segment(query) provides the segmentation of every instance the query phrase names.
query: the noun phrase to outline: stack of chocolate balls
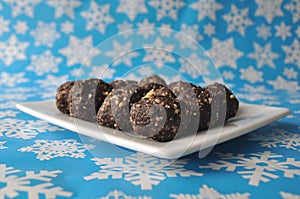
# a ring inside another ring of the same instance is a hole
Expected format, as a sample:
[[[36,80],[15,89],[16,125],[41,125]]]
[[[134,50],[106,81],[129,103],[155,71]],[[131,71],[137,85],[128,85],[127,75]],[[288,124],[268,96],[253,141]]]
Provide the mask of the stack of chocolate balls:
[[[101,125],[111,128],[117,129],[136,136],[150,138],[162,142],[170,141],[176,137],[189,135],[194,131],[198,131],[222,125],[230,118],[235,116],[239,106],[239,102],[230,90],[221,84],[215,83],[202,88],[191,83],[180,81],[167,85],[165,81],[158,76],[154,75],[143,79],[139,82],[127,80],[118,80],[108,83],[100,79],[91,79],[71,81],[64,83],[57,89],[56,100],[57,108],[63,113],[73,117],[93,122],[97,122]]]

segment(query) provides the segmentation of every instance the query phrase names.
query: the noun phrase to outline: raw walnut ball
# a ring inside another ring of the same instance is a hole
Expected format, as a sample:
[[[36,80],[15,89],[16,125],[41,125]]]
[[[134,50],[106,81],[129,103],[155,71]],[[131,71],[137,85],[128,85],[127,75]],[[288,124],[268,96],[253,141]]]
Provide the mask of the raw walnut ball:
[[[176,135],[180,126],[180,106],[178,101],[176,98],[153,96],[149,98],[144,98],[137,102],[132,105],[130,112],[130,120],[134,130],[135,135],[140,136],[145,136],[161,142],[171,141]]]

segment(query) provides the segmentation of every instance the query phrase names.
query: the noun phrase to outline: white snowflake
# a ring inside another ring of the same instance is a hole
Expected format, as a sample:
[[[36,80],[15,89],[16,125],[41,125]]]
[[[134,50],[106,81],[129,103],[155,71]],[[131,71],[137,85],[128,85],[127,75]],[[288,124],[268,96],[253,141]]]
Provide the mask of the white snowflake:
[[[184,177],[197,176],[202,176],[203,174],[190,170],[185,169],[184,167],[187,163],[187,160],[181,159],[174,162],[172,160],[160,159],[156,158],[152,156],[141,153],[136,153],[138,154],[133,154],[124,158],[117,158],[113,159],[109,158],[95,158],[91,159],[101,168],[98,172],[95,172],[88,176],[84,177],[85,180],[100,179],[98,180],[107,179],[111,176],[114,179],[123,179],[132,183],[137,186],[141,186],[141,190],[151,190],[153,185],[157,185],[168,177],[175,177],[180,176]]]
[[[224,71],[223,70],[222,75],[225,79],[231,80],[235,78],[235,74],[231,71]]]
[[[299,43],[298,39],[294,39],[294,41],[290,44],[285,46],[284,44],[282,47],[286,55],[285,58],[284,63],[289,63],[297,65],[300,69],[300,41]]]
[[[199,30],[199,28],[197,24],[192,25],[188,25],[182,22],[180,32],[182,34],[175,34],[175,38],[177,39],[180,44],[180,48],[184,49],[185,48],[190,48],[194,50],[198,49],[197,48],[198,42],[199,41],[203,39],[202,35],[200,35]]]
[[[119,23],[117,24],[118,30],[119,33],[123,33],[123,36],[127,38],[130,34],[131,34],[133,33],[128,30],[131,30],[133,28],[133,24],[126,21],[121,22],[123,23]]]
[[[61,63],[62,59],[63,58],[53,56],[53,55],[49,49],[42,54],[40,55],[32,55],[31,58],[31,64],[26,67],[27,70],[29,71],[33,71],[38,75],[40,76],[47,73],[54,72],[58,72],[58,65]]]
[[[284,8],[291,12],[291,14],[293,19],[293,23],[295,23],[299,21],[300,19],[300,2],[297,0],[292,0],[289,4],[285,5],[285,7]]]
[[[117,41],[113,41],[113,48],[109,51],[105,52],[105,55],[111,58],[112,58],[113,62],[112,61],[112,66],[116,66],[122,64],[122,63],[126,65],[127,66],[132,67],[132,59],[139,56],[139,53],[135,51],[132,48],[132,41],[118,43]]]
[[[30,17],[34,17],[34,10],[35,6],[41,2],[41,0],[3,0],[7,3],[10,4],[10,5],[12,9],[12,16],[15,17],[21,14],[24,14],[29,16]]]
[[[174,48],[174,45],[169,45],[164,43],[161,38],[158,37],[152,45],[150,45],[148,44],[143,46],[145,51],[146,51],[146,54],[143,59],[144,62],[150,62],[156,64],[157,64],[158,67],[162,67],[166,62],[170,62],[174,64],[175,60],[171,53]]]
[[[25,34],[28,30],[29,29],[26,22],[24,21],[17,21],[15,25],[14,26],[15,32],[18,34]]]
[[[41,133],[57,131],[64,131],[64,129],[51,125],[45,121],[39,120],[23,120],[10,118],[6,118],[2,120],[0,120],[0,136],[12,137],[14,138],[29,139],[34,138],[37,134]]]
[[[34,45],[37,46],[42,46],[53,47],[54,42],[59,38],[60,38],[60,34],[57,32],[56,27],[56,23],[54,22],[48,24],[41,21],[38,21],[38,22],[37,26],[35,30],[30,31],[30,34],[33,38],[34,36]]]
[[[100,31],[100,33],[105,34],[106,30],[106,27],[110,24],[111,24],[116,21],[115,20],[110,14],[110,4],[100,5],[99,5],[93,0],[92,0],[90,4],[90,6],[88,10],[84,12],[81,12],[81,16],[85,18],[86,20],[87,25],[86,28],[87,32],[89,30],[95,29]]]
[[[258,7],[255,13],[255,16],[263,16],[266,20],[268,23],[272,23],[273,19],[276,17],[284,16],[283,15],[283,11],[282,13],[281,7],[283,0],[256,0],[256,1]]]
[[[282,21],[280,25],[275,25],[276,32],[275,36],[281,37],[282,40],[285,41],[287,37],[293,36],[292,35],[290,31],[291,30],[291,26],[288,26],[283,22]]]
[[[253,91],[250,95],[247,91],[247,93],[239,93],[235,95],[240,99],[241,99],[252,102],[256,101],[260,101],[264,100],[275,101],[279,99],[275,96],[265,95],[267,94],[261,93],[253,93]]]
[[[257,64],[257,67],[260,68],[265,67],[263,66],[268,66],[274,69],[275,69],[274,59],[277,59],[279,56],[279,54],[273,52],[271,47],[271,43],[267,43],[265,46],[261,46],[257,43],[254,43],[254,48],[255,52],[249,54],[248,57],[249,57],[256,60]]]
[[[0,18],[0,36],[6,32],[9,32],[9,25],[10,21],[9,20],[5,20],[1,15]]]
[[[249,18],[249,9],[247,8],[243,9],[239,9],[233,4],[232,4],[230,12],[227,14],[223,15],[223,18],[226,22],[227,20],[227,33],[233,32],[234,31],[238,32],[243,36],[245,36],[245,32],[246,28],[252,25],[253,25],[253,21]]]
[[[148,4],[156,9],[156,12],[157,20],[160,20],[165,17],[169,17],[173,19],[173,20],[177,20],[178,18],[178,12],[181,8],[185,6],[185,2],[181,0],[149,0],[148,3]]]
[[[8,147],[5,146],[6,141],[0,141],[0,150],[8,148]],[[0,182],[1,182],[1,181],[0,180]],[[1,190],[1,189],[0,188],[0,190]]]
[[[265,40],[266,40],[272,35],[271,32],[271,27],[266,25],[266,24],[263,23],[261,26],[257,26],[256,28],[257,32],[257,37],[259,37]]]
[[[66,33],[64,34],[69,34],[73,32],[74,32],[74,24],[69,21],[64,21],[66,22],[61,23],[61,32]]]
[[[209,24],[204,25],[204,34],[205,34],[209,37],[215,34],[215,26],[211,23],[207,23]]]
[[[168,37],[169,37],[174,30],[172,30],[171,25],[172,24],[162,24],[159,28],[159,30],[158,30],[161,36]]]
[[[12,35],[10,38],[5,41],[1,42],[0,43],[0,56],[2,60],[6,65],[7,66],[13,63],[14,61],[19,60],[26,60],[25,50],[26,50],[29,45],[29,42],[23,42],[19,41],[15,35]]]
[[[71,139],[67,139],[63,140],[35,140],[35,144],[31,146],[21,148],[17,151],[26,152],[32,152],[36,154],[37,154],[37,159],[42,161],[44,160],[48,160],[59,157],[83,158],[87,157],[86,156],[85,152],[90,149],[94,149],[95,145],[89,145],[80,143],[75,140]]]
[[[68,197],[72,197],[72,192],[64,191],[62,187],[58,186],[51,182],[55,178],[57,177],[59,173],[63,172],[59,170],[50,171],[42,170],[38,172],[32,171],[26,171],[24,176],[19,173],[22,171],[12,168],[14,167],[9,167],[5,164],[0,164],[0,183],[4,183],[4,186],[0,188],[0,198],[15,198],[19,196],[19,192],[23,193],[27,193],[27,199],[34,199],[39,198],[43,196],[47,199],[51,199],[55,198],[59,196]]]
[[[150,76],[148,75],[153,75],[154,73],[153,67],[149,66],[141,66],[137,71],[140,76],[145,77]]]
[[[294,194],[281,191],[280,194],[283,199],[300,199],[300,195],[298,195]]]
[[[127,195],[121,191],[117,190],[112,190],[114,191],[110,191],[106,196],[99,198],[102,199],[151,199],[151,197],[145,196],[137,196],[139,197]]]
[[[81,68],[75,68],[70,71],[70,75],[74,77],[80,77],[84,75],[85,73],[84,69],[80,67]]]
[[[220,4],[219,4],[214,0],[210,0],[202,1],[204,0],[199,0],[194,3],[190,5],[191,8],[196,10],[197,12],[198,10],[198,21],[204,20],[206,16],[207,17],[212,20],[215,21],[216,21],[216,12],[224,7]]]
[[[11,110],[8,110],[4,111],[0,111],[0,118],[13,117],[14,117],[20,112],[18,112]]]
[[[111,68],[107,65],[106,64],[102,66],[94,66],[93,65],[92,70],[89,74],[89,77],[92,77],[104,79],[112,79],[114,76],[114,72],[115,74],[116,70]]]
[[[71,66],[77,64],[83,64],[90,67],[93,57],[100,54],[100,50],[98,48],[94,48],[93,44],[93,40],[92,36],[88,36],[85,38],[80,39],[74,36],[70,36],[68,45],[64,48],[60,49],[59,52],[67,57],[67,66]]]
[[[25,76],[25,72],[15,73],[8,73],[4,71],[0,73],[0,85],[4,85],[9,87],[13,87],[21,83],[24,83],[29,81],[29,79],[24,77]]]
[[[295,32],[298,38],[300,38],[300,26],[298,26]]]
[[[261,82],[263,81],[262,75],[264,74],[260,71],[255,70],[253,66],[250,66],[246,69],[241,68],[240,70],[241,74],[240,78],[243,79],[244,79],[252,83]]]
[[[298,75],[298,72],[293,69],[295,68],[286,68],[285,66],[283,74],[289,79],[296,79]]]
[[[205,166],[200,166],[200,168],[204,168],[216,170],[220,170],[224,168],[228,171],[234,172],[234,171],[241,175],[245,179],[249,179],[249,185],[255,186],[259,186],[259,182],[268,182],[271,180],[279,178],[280,173],[278,172],[283,172],[283,177],[288,178],[293,178],[298,175],[300,177],[300,161],[296,161],[295,158],[289,158],[283,159],[283,156],[269,151],[264,151],[266,152],[251,153],[249,157],[243,154],[239,154],[235,155],[230,153],[226,154],[218,153],[220,159],[216,163],[212,162]]]
[[[180,57],[179,61],[181,64],[181,68],[180,66],[179,72],[184,73],[189,75],[193,78],[195,79],[201,76],[209,75],[210,73],[208,69],[209,63],[209,61],[205,59],[200,58],[196,53],[192,53],[186,60],[181,58]],[[196,64],[198,65],[193,65]]]
[[[273,86],[274,89],[282,90],[295,91],[300,90],[300,85],[299,87],[298,81],[291,81],[285,80],[282,76],[278,76],[275,81],[269,80],[268,83]]]
[[[289,132],[284,129],[282,129],[276,128],[272,130],[272,132],[267,133],[263,133],[263,132],[251,134],[249,140],[254,141],[259,141],[261,146],[264,147],[273,148],[280,147],[293,150],[300,151],[300,134],[296,134]]]
[[[59,18],[65,14],[66,15],[73,19],[75,18],[74,11],[77,7],[80,7],[82,3],[78,0],[48,0],[46,3],[50,6],[54,7],[55,9],[55,17],[56,19]]]
[[[119,5],[116,11],[118,13],[125,13],[132,22],[136,17],[137,15],[141,13],[145,14],[149,12],[148,11],[145,5],[145,0],[130,0],[132,1],[124,0],[120,0],[119,3]]]
[[[137,34],[142,35],[143,35],[144,38],[147,39],[150,37],[148,36],[155,35],[155,31],[152,29],[148,27],[154,27],[155,24],[154,23],[150,23],[148,19],[144,19],[143,22],[137,23],[138,29],[139,27]]]
[[[241,193],[222,194],[213,188],[211,188],[206,185],[202,185],[202,186],[199,190],[199,194],[195,195],[197,194],[170,194],[170,197],[177,199],[247,199],[251,196],[250,195],[249,193],[245,193],[241,194]]]
[[[218,67],[227,66],[234,68],[237,68],[237,59],[239,59],[242,55],[243,57],[243,52],[240,51],[234,47],[234,42],[233,38],[230,38],[226,40],[222,41],[215,38],[212,38],[212,45],[211,49],[207,51],[208,55],[212,57],[213,60]]]

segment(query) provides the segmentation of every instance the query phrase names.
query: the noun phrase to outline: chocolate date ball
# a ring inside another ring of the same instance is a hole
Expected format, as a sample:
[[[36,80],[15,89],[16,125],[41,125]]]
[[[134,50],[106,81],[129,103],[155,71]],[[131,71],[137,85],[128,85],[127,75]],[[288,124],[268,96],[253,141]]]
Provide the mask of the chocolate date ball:
[[[142,86],[146,84],[153,83],[165,86],[167,85],[165,81],[165,80],[160,77],[156,75],[151,75],[153,76],[149,76],[143,79],[139,82],[139,86]]]
[[[130,120],[134,130],[135,135],[140,136],[144,136],[160,142],[164,142],[172,140],[176,135],[180,126],[180,106],[178,101],[176,98],[153,96],[149,98],[144,98],[137,102],[132,105],[130,112]]]
[[[129,132],[133,131],[130,121],[129,111],[130,107],[130,98],[133,93],[136,89],[138,84],[131,82],[123,85],[124,81],[122,84],[118,84],[111,92],[104,101],[101,107],[99,108],[97,116],[98,123],[105,126]]]
[[[94,122],[95,120],[96,122],[96,115],[98,110],[109,93],[111,92],[112,86],[103,81],[102,80],[93,78],[94,79],[89,79],[80,81],[76,81],[70,91],[69,98],[69,108],[70,116],[85,120]]]
[[[70,91],[73,86],[75,81],[68,81],[58,87],[56,95],[56,105],[59,111],[60,111],[65,114],[69,114],[69,110],[68,106],[69,102],[68,103],[68,98]]]

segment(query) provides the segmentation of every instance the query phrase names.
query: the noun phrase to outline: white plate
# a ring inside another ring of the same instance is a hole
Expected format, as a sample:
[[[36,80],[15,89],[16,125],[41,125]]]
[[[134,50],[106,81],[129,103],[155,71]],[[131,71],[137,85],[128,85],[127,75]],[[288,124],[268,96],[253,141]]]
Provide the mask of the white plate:
[[[245,134],[251,131],[259,128],[283,117],[291,113],[288,109],[275,107],[256,105],[241,103],[238,113],[235,117],[230,119],[222,129],[215,129],[201,132],[194,136],[187,137],[176,139],[170,142],[157,142],[150,139],[134,137],[120,131],[101,126],[96,123],[84,121],[79,119],[72,118],[65,114],[60,113],[55,106],[55,101],[42,101],[40,102],[30,102],[21,104],[17,104],[17,108],[26,113],[54,124],[78,133],[124,147],[129,149],[146,153],[157,157],[171,159],[180,157],[198,151],[202,151],[205,153],[215,145],[232,139]]]

